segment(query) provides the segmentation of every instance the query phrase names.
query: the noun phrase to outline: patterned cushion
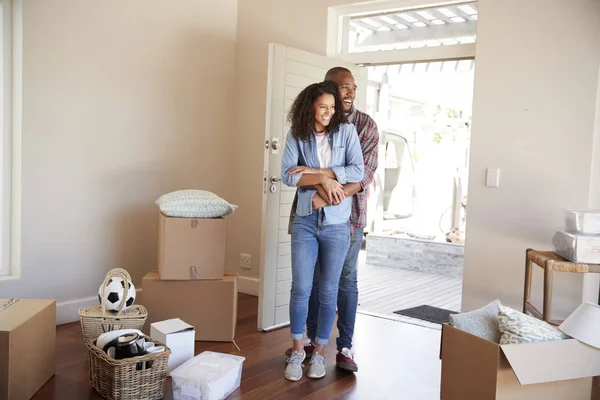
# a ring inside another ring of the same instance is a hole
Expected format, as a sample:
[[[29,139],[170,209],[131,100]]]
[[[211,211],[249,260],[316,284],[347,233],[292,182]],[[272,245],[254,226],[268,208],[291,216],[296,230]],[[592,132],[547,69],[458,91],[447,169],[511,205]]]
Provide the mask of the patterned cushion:
[[[229,203],[215,194],[211,192],[200,190],[179,190],[161,196],[156,202],[163,214],[170,217],[199,218],[218,218],[232,214],[238,206]]]
[[[502,333],[500,344],[512,344],[551,341],[568,339],[569,337],[551,325],[546,322],[520,312],[511,308],[500,305],[498,317],[499,319],[499,326]]]
[[[485,306],[476,310],[470,312],[458,314],[452,314],[449,316],[450,320],[450,325],[456,328],[469,333],[496,343],[499,343],[501,335],[498,325],[498,308],[501,302],[497,299]]]

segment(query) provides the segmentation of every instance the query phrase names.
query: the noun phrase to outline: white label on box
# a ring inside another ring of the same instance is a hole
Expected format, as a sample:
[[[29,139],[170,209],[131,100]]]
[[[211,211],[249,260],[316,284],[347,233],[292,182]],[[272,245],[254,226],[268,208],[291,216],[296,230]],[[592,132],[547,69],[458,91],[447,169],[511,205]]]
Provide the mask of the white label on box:
[[[200,389],[195,387],[186,385],[182,385],[181,388],[181,394],[185,396],[195,397],[196,398],[200,398],[202,394]]]

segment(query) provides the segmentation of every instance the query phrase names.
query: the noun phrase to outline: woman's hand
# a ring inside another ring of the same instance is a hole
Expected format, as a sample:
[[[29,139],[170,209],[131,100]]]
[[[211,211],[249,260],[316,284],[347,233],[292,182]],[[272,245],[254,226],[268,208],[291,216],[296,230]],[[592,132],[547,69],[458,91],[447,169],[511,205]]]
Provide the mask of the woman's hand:
[[[295,167],[291,167],[288,171],[288,173],[292,175],[305,174],[320,174],[321,172],[320,170],[316,168],[312,168],[304,166],[293,166]]]
[[[324,190],[325,190],[328,202],[333,205],[337,205],[341,203],[345,198],[345,193],[342,185],[337,181],[333,179],[326,177],[322,184]]]

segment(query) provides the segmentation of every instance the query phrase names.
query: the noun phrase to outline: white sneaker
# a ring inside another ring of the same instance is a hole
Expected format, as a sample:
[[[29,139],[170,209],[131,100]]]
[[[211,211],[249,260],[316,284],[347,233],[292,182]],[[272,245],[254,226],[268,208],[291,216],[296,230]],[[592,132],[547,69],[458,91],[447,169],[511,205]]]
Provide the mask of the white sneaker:
[[[302,377],[302,367],[303,367],[302,363],[306,357],[306,353],[304,351],[300,352],[293,351],[291,355],[287,360],[287,366],[285,370],[285,378],[291,381],[299,381]]]
[[[310,368],[307,375],[310,378],[316,379],[324,377],[326,373],[324,356],[320,355],[319,353],[315,351],[310,361]]]

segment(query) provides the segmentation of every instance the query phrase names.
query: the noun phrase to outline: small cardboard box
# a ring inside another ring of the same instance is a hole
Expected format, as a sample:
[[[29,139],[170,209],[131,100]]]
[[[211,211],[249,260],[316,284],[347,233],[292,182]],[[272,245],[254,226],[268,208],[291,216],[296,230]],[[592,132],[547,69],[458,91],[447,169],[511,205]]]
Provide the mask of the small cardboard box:
[[[592,376],[600,375],[600,350],[572,339],[548,342],[502,345],[475,336],[447,325],[442,326],[441,357],[442,361],[441,396],[442,400],[578,400],[592,400]]]
[[[178,318],[152,323],[150,330],[150,337],[162,343],[166,344],[171,351],[168,362],[168,370],[169,374],[174,369],[188,360],[194,357],[194,346],[195,336],[194,327],[190,325]]]
[[[168,217],[159,211],[158,248],[158,267],[161,280],[183,280],[222,279],[224,275],[225,263],[225,251],[227,220],[225,218],[205,219]]]
[[[55,300],[35,299],[22,299],[18,300],[0,299],[0,400],[29,400],[55,373],[56,335],[56,304]]]
[[[195,341],[215,341],[230,342],[234,340],[237,321],[237,276],[226,275],[220,280],[167,281],[160,279],[157,271],[152,271],[145,275],[142,281],[142,290],[139,303],[144,305],[148,311],[148,317],[143,331],[148,332],[151,323],[173,318],[180,318],[195,327]]]

